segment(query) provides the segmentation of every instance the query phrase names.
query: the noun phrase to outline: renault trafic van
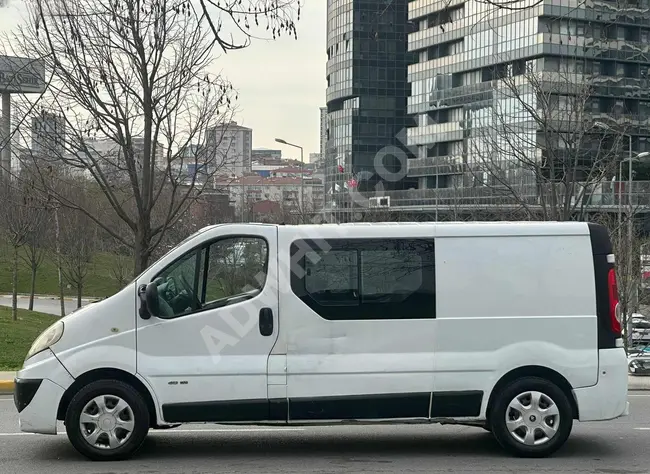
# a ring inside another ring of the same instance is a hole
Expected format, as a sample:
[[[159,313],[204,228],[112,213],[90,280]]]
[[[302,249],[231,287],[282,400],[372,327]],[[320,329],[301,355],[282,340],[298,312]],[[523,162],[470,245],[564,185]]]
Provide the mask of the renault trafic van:
[[[216,225],[203,229],[181,243],[115,295],[58,320],[35,341],[14,384],[21,431],[56,435],[58,420],[63,420],[68,438],[81,453],[96,461],[128,458],[140,447],[149,430],[196,422],[291,425],[358,423],[455,423],[487,428],[507,451],[523,457],[549,456],[565,443],[575,421],[610,420],[627,414],[627,362],[621,339],[621,327],[612,247],[606,228],[588,223],[384,223],[364,224],[286,226],[255,224]]]

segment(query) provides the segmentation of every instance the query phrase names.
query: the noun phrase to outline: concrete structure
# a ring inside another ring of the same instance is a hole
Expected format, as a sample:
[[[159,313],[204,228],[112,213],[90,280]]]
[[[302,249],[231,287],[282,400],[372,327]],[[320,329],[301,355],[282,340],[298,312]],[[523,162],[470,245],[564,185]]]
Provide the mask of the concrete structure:
[[[239,125],[234,120],[228,123],[219,125],[208,130],[207,134],[206,145],[209,155],[210,165],[214,170],[215,175],[226,177],[240,177],[251,171],[252,159],[252,129]]]
[[[44,111],[37,116],[32,117],[31,139],[32,143],[32,152],[36,155],[48,156],[55,160],[62,156],[66,151],[66,121],[64,117],[53,113]]]
[[[385,189],[405,189],[416,185],[404,181],[409,153],[404,146],[406,126],[410,124],[406,109],[409,90],[407,79],[407,68],[411,59],[407,49],[408,18],[407,5],[414,3],[406,0],[393,0],[388,4],[374,0],[330,0],[327,6],[327,114],[328,134],[325,154],[326,166],[327,209],[352,207],[350,198],[343,185],[354,177],[359,183],[359,190],[372,189],[380,182]]]
[[[8,56],[0,56],[0,92],[2,107],[2,120],[0,124],[0,176],[9,175],[12,168],[11,157],[11,94],[19,93],[23,94],[32,93],[42,93],[45,89],[45,73],[43,63],[33,59]]]
[[[243,207],[245,216],[248,214],[254,203],[261,201],[272,201],[278,203],[282,209],[288,212],[301,210],[301,177],[277,177],[247,176],[242,178],[216,180],[215,189],[229,194],[231,205],[235,207],[236,214],[241,217]],[[322,209],[323,204],[323,185],[322,181],[305,176],[303,189],[304,195],[304,208],[309,212]]]

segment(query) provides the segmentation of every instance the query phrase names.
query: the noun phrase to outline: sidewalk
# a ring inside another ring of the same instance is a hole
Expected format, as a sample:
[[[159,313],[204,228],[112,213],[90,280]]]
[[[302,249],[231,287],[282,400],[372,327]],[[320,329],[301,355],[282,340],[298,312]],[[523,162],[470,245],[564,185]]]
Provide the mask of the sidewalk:
[[[628,381],[628,389],[632,391],[640,390],[645,391],[650,391],[650,376],[629,376]],[[13,391],[15,372],[0,372],[0,394],[12,393]]]
[[[57,300],[60,298],[55,295],[35,295],[34,300]],[[103,299],[99,297],[82,297],[82,303],[87,303]],[[19,293],[16,297],[21,300],[29,299],[30,295],[26,294]],[[73,296],[65,296],[64,299],[66,301],[71,301],[76,302],[77,298]],[[9,294],[0,294],[0,298],[4,298],[11,299],[13,295]]]

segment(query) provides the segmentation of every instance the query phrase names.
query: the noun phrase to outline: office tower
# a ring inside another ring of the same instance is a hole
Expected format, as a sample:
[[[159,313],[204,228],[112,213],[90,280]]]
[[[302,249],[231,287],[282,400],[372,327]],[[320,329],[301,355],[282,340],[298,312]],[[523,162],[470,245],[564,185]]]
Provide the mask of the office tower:
[[[407,0],[394,0],[387,2],[372,0],[328,0],[327,23],[327,145],[324,153],[326,164],[325,181],[327,208],[350,208],[352,203],[346,189],[347,185],[358,186],[359,191],[374,190],[379,182],[384,189],[398,189],[416,185],[404,179],[409,153],[405,146],[405,130],[410,123],[406,108],[409,91],[406,72],[411,57],[407,52],[408,21]]]

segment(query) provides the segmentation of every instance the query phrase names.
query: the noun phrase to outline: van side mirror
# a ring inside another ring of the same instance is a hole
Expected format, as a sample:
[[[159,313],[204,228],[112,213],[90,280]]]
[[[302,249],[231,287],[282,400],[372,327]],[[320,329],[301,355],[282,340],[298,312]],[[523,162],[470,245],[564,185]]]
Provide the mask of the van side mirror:
[[[151,282],[146,286],[145,293],[145,300],[148,311],[150,315],[156,316],[160,316],[160,307],[158,293],[158,286],[156,282]]]

